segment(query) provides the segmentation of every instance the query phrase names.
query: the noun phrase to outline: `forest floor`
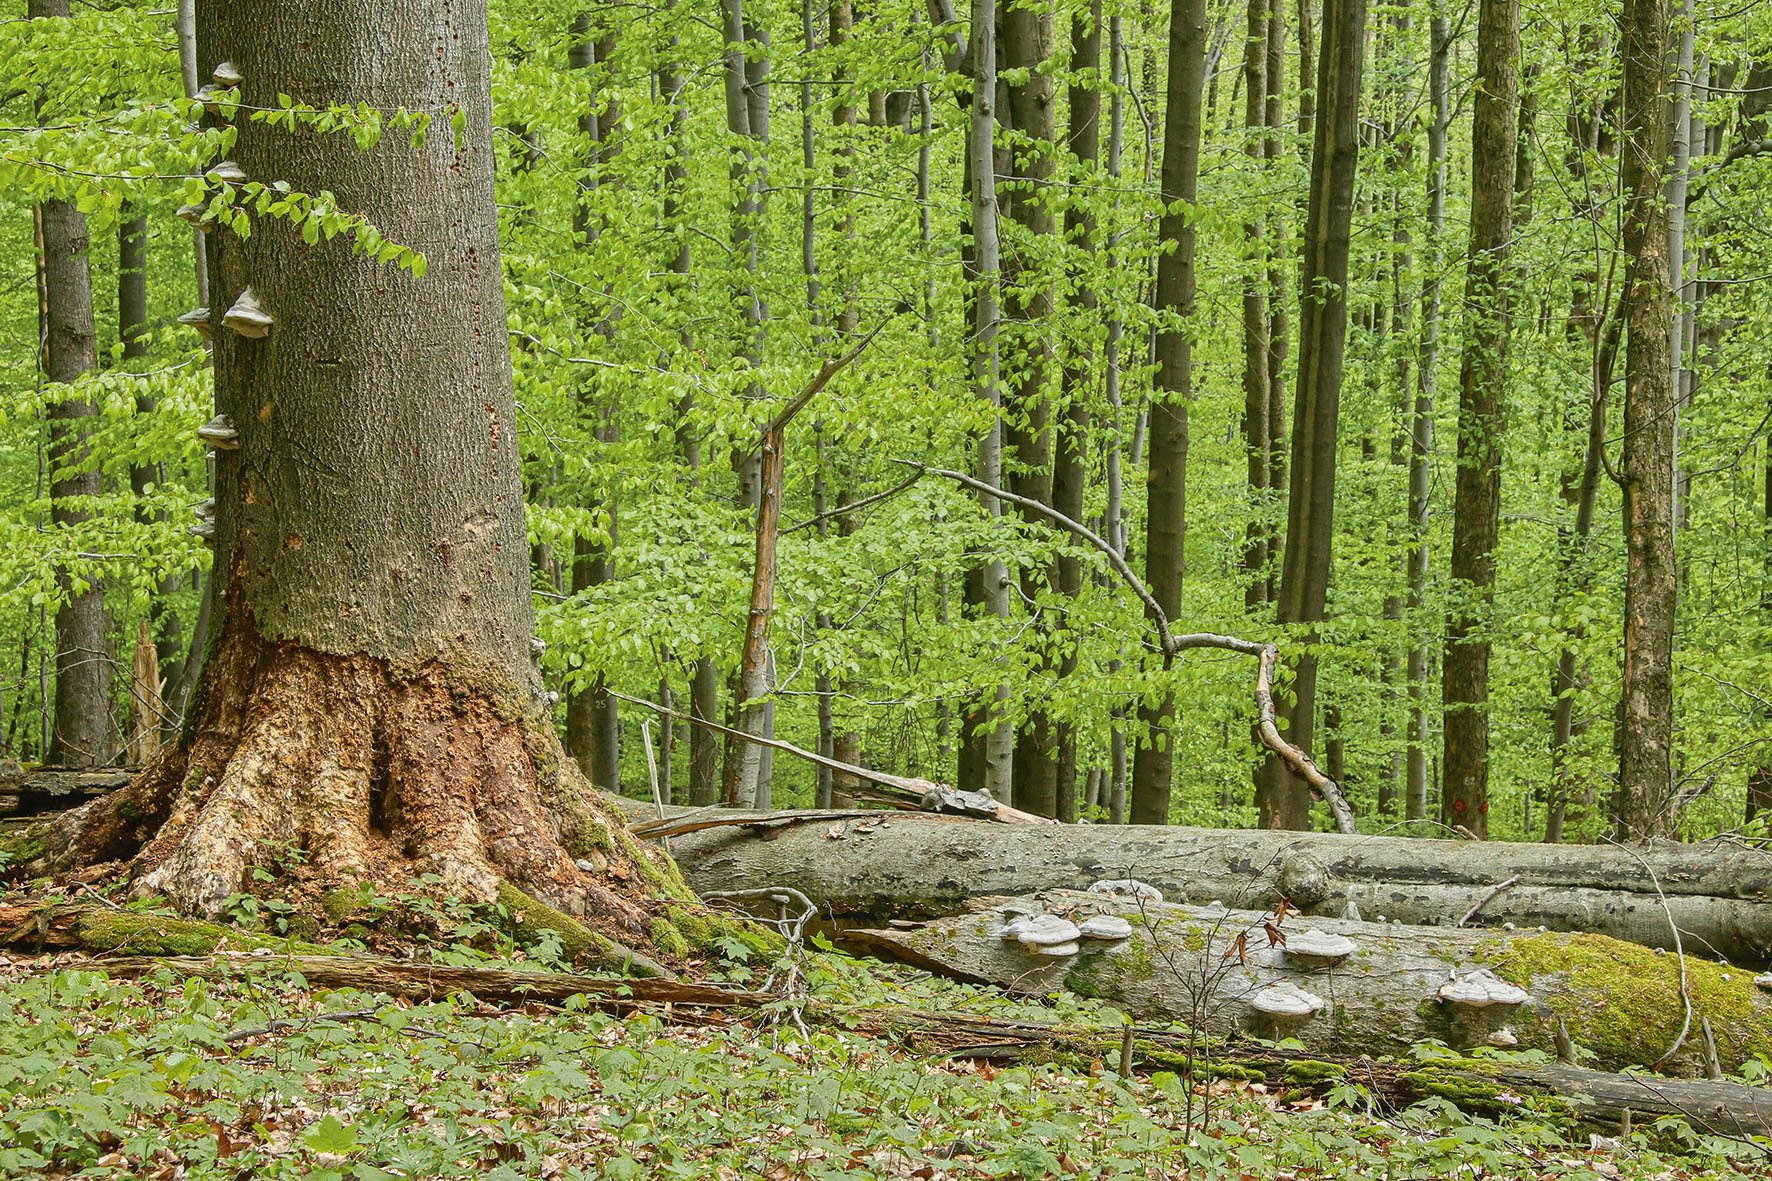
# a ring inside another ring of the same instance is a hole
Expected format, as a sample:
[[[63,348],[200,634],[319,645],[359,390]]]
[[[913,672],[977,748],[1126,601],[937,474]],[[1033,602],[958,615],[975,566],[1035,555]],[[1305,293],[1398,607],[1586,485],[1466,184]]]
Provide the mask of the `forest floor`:
[[[1328,1079],[1302,1089],[1226,1077],[1192,1088],[1167,1071],[1121,1078],[1110,1061],[1077,1061],[1024,1065],[937,1059],[825,1020],[801,1023],[801,1009],[897,1006],[966,1016],[1114,1024],[1118,1016],[1093,1000],[1065,995],[1031,1001],[835,955],[794,953],[794,997],[762,1011],[662,1009],[609,1014],[582,996],[561,1004],[487,1005],[465,992],[425,1002],[313,988],[274,951],[238,954],[239,972],[216,981],[159,969],[132,981],[106,978],[102,955],[0,953],[0,1177],[297,1178],[677,1178],[784,1181],[842,1176],[871,1178],[1214,1177],[1257,1178],[1687,1178],[1767,1175],[1765,1149],[1650,1124],[1621,1143],[1563,1129],[1553,1113],[1523,1109],[1498,1121],[1469,1116],[1442,1099],[1393,1110],[1360,1088]],[[439,965],[561,967],[547,943],[522,948],[468,921],[405,948],[407,958]],[[754,990],[784,966],[715,961],[703,975]],[[274,920],[240,916],[274,939]]]

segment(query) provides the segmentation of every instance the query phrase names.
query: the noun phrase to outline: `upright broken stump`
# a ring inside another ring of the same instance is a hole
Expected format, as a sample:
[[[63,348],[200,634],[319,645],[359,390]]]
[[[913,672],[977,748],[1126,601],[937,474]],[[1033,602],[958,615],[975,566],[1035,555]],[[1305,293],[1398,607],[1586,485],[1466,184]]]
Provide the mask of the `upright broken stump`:
[[[1133,897],[1057,890],[992,902],[987,909],[910,928],[849,931],[865,948],[959,979],[1035,994],[1065,990],[1102,999],[1137,1017],[1181,1021],[1223,1036],[1242,1033],[1273,1040],[1293,1037],[1324,1053],[1400,1054],[1429,1039],[1466,1051],[1480,1046],[1556,1051],[1561,1024],[1586,1064],[1606,1071],[1655,1064],[1673,1049],[1685,1020],[1680,957],[1601,936],[1409,926],[1168,904]],[[1687,956],[1684,964],[1694,1031],[1662,1069],[1695,1076],[1704,1073],[1698,1020],[1708,1016],[1725,1070],[1772,1050],[1772,996],[1750,972]]]

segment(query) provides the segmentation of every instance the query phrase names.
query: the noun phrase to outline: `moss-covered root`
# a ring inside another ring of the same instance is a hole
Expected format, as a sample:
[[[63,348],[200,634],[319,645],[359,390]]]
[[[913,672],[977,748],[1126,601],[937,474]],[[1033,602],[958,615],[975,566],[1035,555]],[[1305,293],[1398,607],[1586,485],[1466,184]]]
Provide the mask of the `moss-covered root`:
[[[155,956],[201,956],[224,952],[264,951],[309,955],[333,954],[332,950],[294,939],[257,936],[215,923],[123,910],[113,910],[83,904],[53,905],[34,907],[0,907],[0,943],[29,947],[46,946],[78,949],[89,953]]]
[[[498,902],[511,922],[511,934],[521,942],[530,942],[549,932],[558,939],[568,961],[586,956],[622,974],[672,979],[677,976],[663,965],[642,952],[603,935],[571,916],[534,898],[506,882],[499,887]]]

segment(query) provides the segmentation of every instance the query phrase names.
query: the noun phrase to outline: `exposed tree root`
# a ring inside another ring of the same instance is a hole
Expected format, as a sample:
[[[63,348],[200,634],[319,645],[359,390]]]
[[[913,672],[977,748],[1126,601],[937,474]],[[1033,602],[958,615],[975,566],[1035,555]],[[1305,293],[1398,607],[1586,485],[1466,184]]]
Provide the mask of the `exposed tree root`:
[[[644,962],[655,933],[652,900],[693,898],[666,855],[633,840],[561,752],[549,717],[523,714],[509,704],[525,697],[515,686],[467,681],[473,670],[439,661],[404,670],[366,656],[334,656],[293,644],[259,641],[247,621],[236,618],[212,660],[191,727],[127,787],[65,814],[31,837],[23,873],[99,877],[90,867],[113,864],[135,897],[163,896],[183,913],[215,918],[235,894],[255,888],[270,871],[277,894],[320,897],[332,889],[369,885],[388,896],[420,892],[471,903],[495,903],[510,888],[601,930],[603,958]]]

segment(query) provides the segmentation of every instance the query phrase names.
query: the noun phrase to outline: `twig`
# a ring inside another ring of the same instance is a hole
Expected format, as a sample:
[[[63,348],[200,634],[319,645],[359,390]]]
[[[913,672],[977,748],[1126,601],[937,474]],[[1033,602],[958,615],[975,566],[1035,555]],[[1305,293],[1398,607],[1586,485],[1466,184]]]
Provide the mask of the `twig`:
[[[919,470],[907,479],[887,489],[864,498],[822,513],[799,523],[782,529],[780,534],[785,535],[813,527],[822,522],[851,513],[894,496],[920,481],[924,473]]]
[[[1653,1064],[1652,1069],[1658,1070],[1678,1052],[1690,1032],[1693,1014],[1690,994],[1687,964],[1684,956],[1681,932],[1673,916],[1666,896],[1652,867],[1634,850],[1607,836],[1607,842],[1629,853],[1648,874],[1669,922],[1673,936],[1680,974],[1680,993],[1684,1008],[1684,1018],[1680,1031],[1666,1052]]]
[[[1523,875],[1517,874],[1492,888],[1475,903],[1474,903],[1455,926],[1464,927],[1490,902],[1521,881]]]
[[[1315,795],[1328,803],[1342,834],[1357,834],[1353,813],[1338,785],[1318,768],[1308,754],[1283,738],[1278,731],[1271,686],[1279,655],[1278,645],[1212,633],[1173,634],[1166,612],[1117,549],[1086,526],[1040,501],[999,489],[962,472],[929,466],[906,460],[894,461],[925,474],[940,476],[985,495],[993,496],[1043,517],[1098,550],[1144,606],[1157,631],[1160,651],[1166,664],[1182,651],[1211,648],[1259,658],[1255,695],[1259,733],[1264,744],[1309,785]]]
[[[642,734],[649,774],[652,794],[658,819],[662,823],[665,819],[664,805],[661,792],[658,771],[650,731],[651,719],[642,719]],[[666,853],[671,854],[670,838],[666,834],[661,842]]]

